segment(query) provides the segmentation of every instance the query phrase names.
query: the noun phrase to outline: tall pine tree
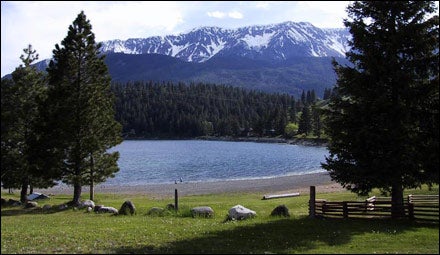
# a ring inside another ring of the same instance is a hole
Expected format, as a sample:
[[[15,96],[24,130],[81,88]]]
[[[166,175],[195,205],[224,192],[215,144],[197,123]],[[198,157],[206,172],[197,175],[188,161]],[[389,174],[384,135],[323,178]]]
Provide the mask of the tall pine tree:
[[[298,128],[298,133],[301,134],[305,134],[307,137],[312,128],[312,120],[309,107],[308,105],[305,105],[302,110],[301,115],[299,119]]]
[[[352,35],[350,43],[352,48],[347,54],[348,59],[353,63],[354,67],[342,66],[334,62],[338,78],[335,89],[336,95],[332,96],[330,108],[327,112],[327,132],[331,139],[329,146],[330,155],[323,166],[330,174],[331,178],[356,193],[366,195],[374,188],[379,188],[385,193],[391,193],[392,201],[392,217],[399,217],[403,215],[403,189],[419,187],[423,183],[431,184],[438,183],[439,152],[438,77],[439,24],[434,1],[356,1],[347,7],[349,20],[344,21],[345,26],[349,28]]]
[[[21,188],[20,199],[23,202],[27,200],[27,196],[28,186],[31,194],[34,187],[41,188],[46,188],[55,185],[54,180],[41,169],[37,163],[36,156],[39,152],[39,145],[34,141],[38,140],[38,126],[41,120],[41,114],[39,104],[45,99],[47,90],[44,75],[31,65],[38,59],[38,55],[31,45],[24,49],[25,54],[20,57],[24,65],[18,66],[12,74],[12,80],[10,83],[2,81],[2,105],[1,109],[2,113],[2,162],[2,182],[4,186],[12,188]]]
[[[100,54],[99,49],[102,45],[96,43],[91,24],[82,11],[69,27],[67,37],[61,42],[62,48],[57,43],[53,52],[53,59],[48,66],[49,84],[49,99],[47,105],[48,119],[53,122],[49,130],[53,155],[58,161],[61,169],[64,182],[74,187],[72,204],[79,204],[83,185],[90,185],[91,193],[91,199],[93,199],[93,185],[98,182],[102,182],[119,170],[117,166],[118,152],[109,153],[108,149],[122,142],[121,133],[121,126],[114,118],[114,96],[110,89],[110,78],[107,67],[104,62],[104,56]]]

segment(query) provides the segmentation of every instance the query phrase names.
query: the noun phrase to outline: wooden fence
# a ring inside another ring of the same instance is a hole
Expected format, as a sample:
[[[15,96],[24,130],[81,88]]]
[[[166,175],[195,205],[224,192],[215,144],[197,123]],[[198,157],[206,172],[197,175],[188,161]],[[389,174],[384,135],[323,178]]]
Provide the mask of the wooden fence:
[[[387,218],[391,217],[391,197],[373,197],[369,198],[364,201],[353,201],[331,202],[324,199],[315,199],[315,188],[313,185],[310,190],[309,213],[310,217],[346,218]],[[439,195],[409,195],[403,205],[405,216],[412,220],[427,221],[439,221]]]
[[[439,221],[439,195],[409,195],[407,201],[409,209],[409,218],[414,219],[422,220]]]

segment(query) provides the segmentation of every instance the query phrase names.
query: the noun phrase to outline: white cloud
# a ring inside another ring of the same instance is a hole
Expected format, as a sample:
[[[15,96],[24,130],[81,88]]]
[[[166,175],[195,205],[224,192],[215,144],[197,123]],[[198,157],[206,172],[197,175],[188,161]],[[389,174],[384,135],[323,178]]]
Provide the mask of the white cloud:
[[[255,7],[258,8],[265,9],[269,9],[269,3],[271,2],[265,1],[261,1],[260,3],[260,1],[256,3]]]
[[[241,19],[243,18],[243,14],[237,11],[231,11],[227,13],[219,11],[214,11],[212,12],[207,12],[207,15],[210,17],[222,19],[226,17],[232,18],[235,19]]]
[[[207,12],[207,15],[210,17],[216,18],[220,18],[220,19],[225,17],[226,15],[226,13],[218,11],[213,11],[215,12]]]
[[[241,19],[243,18],[243,14],[237,11],[231,11],[233,12],[229,12],[228,15],[230,18],[237,19]]]

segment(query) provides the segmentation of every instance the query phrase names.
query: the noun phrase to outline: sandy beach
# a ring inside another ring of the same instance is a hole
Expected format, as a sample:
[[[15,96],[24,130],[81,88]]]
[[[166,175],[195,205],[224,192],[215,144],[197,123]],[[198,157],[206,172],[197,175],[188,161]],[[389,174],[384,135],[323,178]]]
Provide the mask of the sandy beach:
[[[236,180],[209,182],[182,182],[166,184],[154,184],[129,186],[117,185],[119,186],[111,185],[99,184],[95,186],[95,193],[141,194],[156,198],[173,197],[176,188],[180,196],[191,195],[211,194],[233,192],[246,192],[257,193],[263,195],[290,193],[297,192],[301,194],[309,193],[310,186],[316,186],[316,192],[328,192],[345,190],[337,183],[331,181],[330,177],[327,172],[279,177],[262,179],[240,180]],[[73,194],[73,187],[69,186],[57,186],[47,189],[34,189],[35,192],[39,192],[45,194]],[[89,187],[83,187],[82,193],[86,195],[89,191]],[[13,192],[19,192],[18,190]]]

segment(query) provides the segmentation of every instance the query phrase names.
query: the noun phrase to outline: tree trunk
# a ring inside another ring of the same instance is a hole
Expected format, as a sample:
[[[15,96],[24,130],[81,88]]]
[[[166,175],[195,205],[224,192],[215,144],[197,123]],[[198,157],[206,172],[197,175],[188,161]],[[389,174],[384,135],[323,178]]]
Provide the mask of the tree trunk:
[[[82,188],[81,184],[76,182],[74,185],[74,194],[72,202],[71,200],[72,205],[76,206],[80,204],[80,198],[82,190]]]
[[[403,201],[403,190],[402,186],[401,181],[398,181],[393,184],[391,192],[391,204],[392,202],[391,209],[391,214],[392,218],[398,218],[405,217],[405,213]]]
[[[91,171],[90,174],[90,200],[94,201],[94,175],[93,177],[94,171],[94,161],[92,153],[91,155],[91,159],[90,164],[91,162],[90,171]]]
[[[29,181],[29,190],[30,188],[29,194],[33,194],[33,186]]]
[[[94,185],[93,178],[90,183],[90,200],[92,200],[93,202],[94,198]]]
[[[27,177],[24,177],[22,180],[22,185],[21,187],[20,200],[23,204],[24,203],[27,201],[27,192],[28,184],[29,182]]]

